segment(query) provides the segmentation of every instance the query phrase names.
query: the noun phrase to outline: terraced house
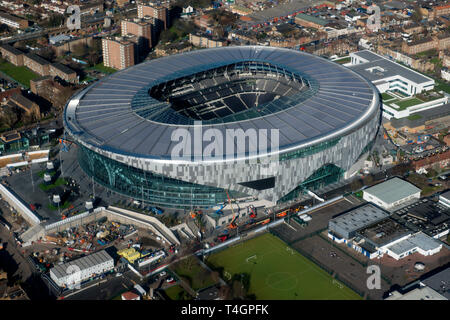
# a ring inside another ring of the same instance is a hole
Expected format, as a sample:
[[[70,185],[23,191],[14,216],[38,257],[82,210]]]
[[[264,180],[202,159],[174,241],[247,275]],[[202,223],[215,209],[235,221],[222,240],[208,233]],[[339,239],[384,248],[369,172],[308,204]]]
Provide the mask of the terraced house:
[[[0,51],[3,58],[11,63],[16,66],[23,66],[24,62],[23,60],[24,56],[24,53],[17,49],[9,45],[5,44],[5,45],[0,46]]]
[[[25,55],[24,56],[24,65],[29,68],[29,69],[42,76],[44,76],[49,74],[49,67],[50,63],[46,60],[33,53],[29,53]]]

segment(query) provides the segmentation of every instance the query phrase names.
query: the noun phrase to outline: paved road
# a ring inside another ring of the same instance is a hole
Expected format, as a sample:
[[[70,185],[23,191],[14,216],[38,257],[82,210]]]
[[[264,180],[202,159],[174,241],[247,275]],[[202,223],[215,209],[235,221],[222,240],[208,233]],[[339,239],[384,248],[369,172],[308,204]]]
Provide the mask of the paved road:
[[[122,276],[118,277],[114,274],[107,277],[103,279],[108,281],[100,281],[96,284],[83,290],[83,289],[63,299],[68,300],[109,300],[117,296],[122,293],[131,289],[137,281],[135,274],[131,271],[126,271]]]

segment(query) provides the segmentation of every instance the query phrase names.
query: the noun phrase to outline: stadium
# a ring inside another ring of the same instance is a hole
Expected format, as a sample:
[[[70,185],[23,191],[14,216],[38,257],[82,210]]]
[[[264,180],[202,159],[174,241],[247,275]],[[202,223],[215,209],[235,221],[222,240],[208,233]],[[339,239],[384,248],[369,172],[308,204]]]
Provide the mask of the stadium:
[[[381,110],[379,94],[375,87],[355,72],[323,58],[295,50],[258,46],[214,48],[188,52],[148,61],[115,73],[82,90],[70,99],[64,110],[64,125],[69,138],[78,145],[78,159],[83,170],[97,182],[114,191],[148,203],[164,207],[189,208],[209,208],[227,201],[228,196],[234,199],[264,199],[278,204],[294,199],[307,190],[315,190],[342,178],[344,174],[371,145],[379,127]]]

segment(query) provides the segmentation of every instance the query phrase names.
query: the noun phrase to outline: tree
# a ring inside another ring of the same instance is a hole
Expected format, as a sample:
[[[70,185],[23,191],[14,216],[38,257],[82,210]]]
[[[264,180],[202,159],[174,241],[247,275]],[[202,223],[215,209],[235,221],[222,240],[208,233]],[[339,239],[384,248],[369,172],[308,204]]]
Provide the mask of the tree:
[[[56,56],[56,55],[52,47],[47,47],[45,48],[44,48],[39,51],[39,55],[43,58],[53,63]]]
[[[3,111],[0,117],[0,121],[3,127],[11,128],[19,119],[19,117],[16,111],[16,110],[13,109],[8,107],[4,107],[2,111]]]
[[[422,21],[423,17],[421,10],[419,6],[416,6],[413,13],[412,12],[411,18],[413,21],[418,23]]]
[[[431,168],[430,167],[427,171],[426,177],[427,176],[428,178],[432,178],[435,177],[438,173],[435,169]]]
[[[352,181],[350,187],[351,185],[351,190],[354,191],[359,190],[363,185],[360,179],[356,179]]]
[[[165,30],[161,33],[160,38],[161,43],[167,43],[176,40],[177,36],[176,33],[173,32],[168,29],[169,30]]]
[[[364,185],[369,185],[374,181],[374,177],[370,174],[368,175],[363,179]]]
[[[90,66],[93,66],[97,64],[101,61],[101,57],[103,57],[98,53],[94,52],[90,52],[87,56],[87,59]]]
[[[72,50],[73,53],[77,56],[82,58],[86,55],[88,54],[88,49],[87,45],[82,43],[78,43],[78,44],[73,45]]]
[[[64,24],[65,19],[64,15],[58,14],[52,14],[49,18],[47,24],[48,27],[58,27]]]

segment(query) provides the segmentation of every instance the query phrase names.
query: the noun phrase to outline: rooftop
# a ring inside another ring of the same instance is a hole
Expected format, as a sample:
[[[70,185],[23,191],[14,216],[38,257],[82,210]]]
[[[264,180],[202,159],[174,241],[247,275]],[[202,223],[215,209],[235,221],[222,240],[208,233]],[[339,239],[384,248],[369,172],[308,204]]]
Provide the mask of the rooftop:
[[[71,74],[75,73],[75,71],[64,65],[60,63],[54,63],[51,65],[60,71],[66,74]]]
[[[50,271],[58,278],[62,278],[68,275],[66,271],[67,271],[68,267],[72,265],[77,267],[81,270],[83,270],[102,263],[109,261],[114,259],[104,250],[102,250],[67,263],[53,267]]]
[[[157,100],[149,95],[150,89],[177,79],[183,79],[215,69],[251,63],[272,70],[287,70],[291,73],[309,81],[312,89],[305,92],[302,99],[284,97],[233,114],[225,122],[224,118],[215,118],[204,124],[220,131],[226,136],[226,130],[237,128],[246,130],[250,128],[270,130],[274,128],[279,129],[279,152],[306,147],[334,137],[344,135],[354,128],[370,121],[379,110],[379,101],[374,86],[359,75],[345,67],[316,56],[288,49],[258,46],[233,46],[227,47],[198,50],[147,61],[121,71],[102,79],[81,92],[69,102],[65,110],[65,126],[71,135],[88,143],[117,154],[157,159],[171,159],[170,152],[177,143],[171,140],[172,132],[179,126],[189,126],[187,130],[193,130],[194,120],[176,111],[170,102]],[[197,83],[190,90],[195,93],[210,87],[213,79],[207,78],[205,88],[196,89]],[[145,117],[139,116],[138,112],[146,112]],[[210,95],[217,95],[217,99],[221,99],[215,91]],[[236,159],[243,157],[245,150]],[[204,97],[208,101],[213,101],[208,97]],[[249,84],[254,86],[255,80]]]
[[[2,17],[11,21],[19,22],[23,20],[24,19],[22,19],[18,17],[13,16],[5,12],[0,12],[0,17]]]
[[[29,53],[25,55],[27,56],[27,57],[36,62],[39,64],[44,65],[50,64],[51,63],[41,57],[37,55],[32,53]]]
[[[408,182],[397,177],[388,180],[371,187],[364,190],[364,193],[367,193],[379,199],[388,204],[390,204],[405,198],[416,193],[422,191],[412,184]]]
[[[405,236],[412,232],[392,219],[387,218],[369,226],[358,232],[360,235],[369,240],[372,244],[380,247]]]
[[[433,289],[445,297],[450,300],[450,266],[442,271],[439,272],[433,275],[428,277],[421,281],[423,283],[429,287]]]
[[[416,115],[420,115],[420,118],[413,118],[411,119],[407,117],[399,119],[393,118],[390,120],[391,124],[394,128],[400,128],[406,126],[410,128],[414,128],[425,124],[427,121],[443,117],[450,115],[450,104],[445,104],[438,108],[434,108],[414,113]]]
[[[0,47],[5,50],[15,55],[19,55],[24,54],[23,52],[17,49],[10,45],[6,44],[2,45]]]
[[[424,222],[430,223],[433,225],[438,225],[450,219],[450,208],[443,205],[438,202],[430,201],[423,198],[423,201],[417,202],[401,209],[396,212],[399,216],[407,215],[423,221]]]
[[[390,297],[386,298],[386,300],[446,300],[443,296],[431,288],[427,287],[420,287],[422,288],[417,288],[408,292],[404,294],[402,294],[396,291],[392,292]]]
[[[330,223],[334,224],[341,228],[350,233],[351,232],[359,230],[370,225],[388,217],[389,217],[389,213],[380,208],[379,208],[372,204],[368,203],[336,217],[330,220]]]
[[[442,198],[448,201],[450,201],[450,190],[449,190],[445,192],[440,195],[440,198]]]
[[[33,102],[21,94],[13,94],[10,99],[15,103],[19,105],[24,108],[30,108],[33,106]]]
[[[324,26],[329,23],[328,22],[327,20],[309,15],[301,13],[297,15],[296,14],[295,20],[303,20],[317,24],[323,26]]]
[[[368,50],[365,50],[357,52],[351,53],[350,56],[356,56],[366,61],[365,63],[358,64],[349,66],[349,68],[355,71],[371,81],[378,81],[389,77],[400,76],[416,83],[423,83],[432,81],[434,84],[434,80],[415,71],[383,57]],[[379,68],[374,69],[375,67]],[[378,70],[382,69],[382,71]]]
[[[443,244],[440,242],[425,234],[421,232],[419,232],[406,239],[394,244],[387,248],[396,254],[399,255],[409,252],[415,248],[419,248],[425,251],[429,251],[437,248]]]

